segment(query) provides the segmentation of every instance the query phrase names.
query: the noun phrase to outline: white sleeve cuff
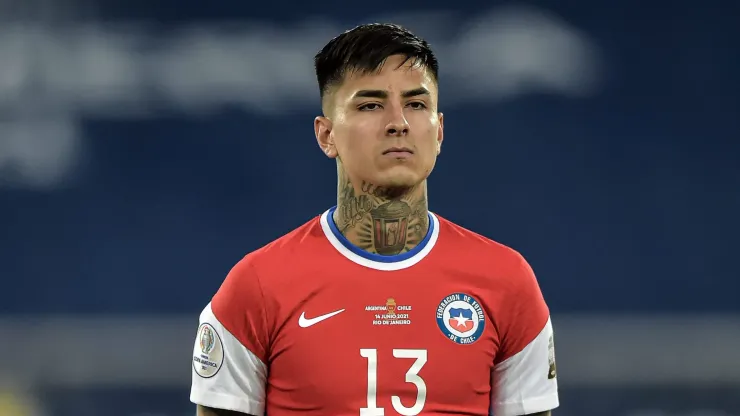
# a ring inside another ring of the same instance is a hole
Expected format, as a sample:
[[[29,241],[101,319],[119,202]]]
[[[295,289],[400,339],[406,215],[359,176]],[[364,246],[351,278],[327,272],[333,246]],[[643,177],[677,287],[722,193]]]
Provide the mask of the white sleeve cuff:
[[[218,409],[235,411],[251,415],[260,416],[264,415],[264,407],[263,403],[242,397],[237,397],[229,395],[205,391],[195,390],[191,392],[190,401],[198,405]]]
[[[522,350],[495,366],[493,372],[493,387],[492,402],[495,416],[520,416],[555,409],[558,405],[558,385],[556,375],[552,324],[549,318],[544,327],[538,335],[527,345]]]
[[[523,400],[525,401],[496,403],[494,412],[494,416],[516,416],[529,415],[535,413],[542,412],[554,409],[559,406],[559,400],[557,392],[549,395],[533,398]]]
[[[224,327],[214,315],[210,303],[204,310],[200,318],[201,324],[194,344],[192,368],[192,381],[190,398],[193,403],[213,408],[236,411],[253,415],[263,415],[265,407],[265,392],[267,373],[267,366]]]

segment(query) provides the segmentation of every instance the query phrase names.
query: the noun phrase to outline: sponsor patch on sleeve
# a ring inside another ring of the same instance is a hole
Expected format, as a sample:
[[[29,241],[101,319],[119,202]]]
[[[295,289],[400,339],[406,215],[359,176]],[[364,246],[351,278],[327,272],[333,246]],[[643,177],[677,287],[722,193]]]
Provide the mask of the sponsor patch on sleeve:
[[[207,323],[204,323],[199,327],[193,353],[193,370],[201,377],[206,378],[210,378],[216,375],[221,367],[224,359],[223,346],[222,342],[217,332],[213,326]]]
[[[556,378],[557,374],[556,369],[555,352],[554,345],[554,339],[552,334],[549,338],[548,349],[548,379],[552,379]]]

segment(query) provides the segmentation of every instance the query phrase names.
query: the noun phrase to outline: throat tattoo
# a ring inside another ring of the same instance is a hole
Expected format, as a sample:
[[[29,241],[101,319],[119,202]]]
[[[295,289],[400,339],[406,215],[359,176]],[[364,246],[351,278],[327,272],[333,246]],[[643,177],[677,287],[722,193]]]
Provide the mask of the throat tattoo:
[[[424,238],[429,227],[427,203],[424,193],[419,197],[413,195],[419,193],[414,189],[403,191],[387,189],[365,182],[361,185],[361,194],[357,195],[351,183],[345,180],[345,184],[340,190],[339,194],[336,220],[339,231],[359,248],[382,255],[394,255],[409,251],[418,245]]]

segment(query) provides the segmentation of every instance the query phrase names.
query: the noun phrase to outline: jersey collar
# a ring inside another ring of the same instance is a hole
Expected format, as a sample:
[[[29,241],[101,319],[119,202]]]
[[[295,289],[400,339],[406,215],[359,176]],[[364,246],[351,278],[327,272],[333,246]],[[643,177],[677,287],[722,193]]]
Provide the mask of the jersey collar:
[[[370,253],[352,244],[340,232],[334,221],[333,215],[336,205],[322,214],[320,218],[321,227],[325,235],[334,248],[345,257],[355,263],[369,268],[384,271],[392,271],[404,269],[413,266],[427,256],[436,243],[439,233],[439,220],[433,213],[429,212],[429,228],[425,237],[418,245],[408,252],[396,255],[387,256]]]

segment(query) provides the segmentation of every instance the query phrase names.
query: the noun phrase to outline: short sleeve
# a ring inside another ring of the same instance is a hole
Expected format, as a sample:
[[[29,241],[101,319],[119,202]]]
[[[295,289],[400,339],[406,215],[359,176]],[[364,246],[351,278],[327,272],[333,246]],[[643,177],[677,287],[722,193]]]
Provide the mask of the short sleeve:
[[[492,376],[493,384],[493,401],[492,406],[495,416],[522,416],[550,410],[559,407],[559,402],[555,363],[553,329],[547,306],[533,272],[522,257],[516,272],[517,283],[507,306],[506,320],[500,323],[500,350],[497,356]]]
[[[201,315],[193,352],[192,371],[192,382],[190,400],[195,404],[218,409],[230,410],[255,415],[264,415],[267,371],[266,359],[269,335],[267,328],[263,294],[256,274],[246,259],[234,267],[210,303],[206,306]]]

